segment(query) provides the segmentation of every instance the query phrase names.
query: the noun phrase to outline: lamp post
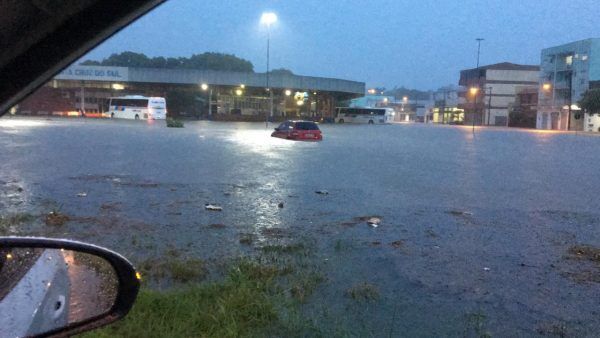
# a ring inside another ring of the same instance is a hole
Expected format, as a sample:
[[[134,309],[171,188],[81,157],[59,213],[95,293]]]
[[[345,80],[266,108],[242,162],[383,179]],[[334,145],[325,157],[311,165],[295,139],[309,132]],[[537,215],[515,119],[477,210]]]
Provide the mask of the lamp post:
[[[261,24],[266,25],[267,27],[267,59],[266,82],[266,88],[269,93],[269,108],[270,112],[266,119],[266,127],[268,127],[269,117],[273,117],[273,96],[272,91],[270,87],[269,79],[270,73],[269,75],[270,57],[270,39],[271,25],[277,21],[277,15],[272,12],[264,12],[261,17]]]
[[[477,98],[479,91],[479,87],[471,87],[469,90],[470,94],[474,97],[473,114],[472,125],[472,131],[474,134],[475,130],[475,117],[477,102]]]
[[[493,87],[490,86],[485,89],[489,90],[488,103],[488,110],[487,123],[488,127],[490,125],[491,111],[491,107],[492,93]],[[507,117],[507,127],[508,125],[508,115]]]
[[[208,111],[209,118],[209,120],[212,115],[212,87],[210,87],[205,83],[204,82],[201,86],[201,89],[204,91],[209,90]]]

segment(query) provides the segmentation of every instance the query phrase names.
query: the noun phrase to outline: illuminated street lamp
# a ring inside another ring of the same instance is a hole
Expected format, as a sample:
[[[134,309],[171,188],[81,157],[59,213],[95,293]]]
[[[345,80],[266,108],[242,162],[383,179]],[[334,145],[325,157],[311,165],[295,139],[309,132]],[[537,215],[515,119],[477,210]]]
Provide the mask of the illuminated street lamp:
[[[205,91],[209,90],[209,101],[208,99],[209,110],[208,115],[211,116],[212,116],[212,87],[209,87],[208,84],[204,83],[201,84],[201,88],[204,92]]]
[[[260,21],[262,25],[266,25],[267,29],[267,59],[266,82],[266,88],[269,92],[270,100],[270,116],[273,117],[273,95],[271,89],[270,91],[269,76],[270,50],[270,37],[271,25],[277,22],[277,15],[272,12],[266,12],[262,14]],[[265,123],[268,128],[268,116]]]
[[[290,96],[291,94],[291,90],[287,89],[286,91],[285,89],[285,94],[286,96]]]
[[[237,96],[241,96],[243,93],[242,89],[239,89],[239,88],[235,90],[235,92]]]

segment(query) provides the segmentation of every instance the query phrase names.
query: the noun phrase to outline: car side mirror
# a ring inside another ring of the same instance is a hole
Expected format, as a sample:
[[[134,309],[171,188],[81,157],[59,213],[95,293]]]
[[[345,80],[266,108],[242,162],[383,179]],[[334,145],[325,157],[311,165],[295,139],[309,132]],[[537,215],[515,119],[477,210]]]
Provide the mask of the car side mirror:
[[[0,336],[7,337],[68,336],[97,328],[113,322],[125,316],[131,308],[136,298],[139,288],[139,275],[128,260],[115,252],[93,245],[66,240],[26,237],[0,237]]]

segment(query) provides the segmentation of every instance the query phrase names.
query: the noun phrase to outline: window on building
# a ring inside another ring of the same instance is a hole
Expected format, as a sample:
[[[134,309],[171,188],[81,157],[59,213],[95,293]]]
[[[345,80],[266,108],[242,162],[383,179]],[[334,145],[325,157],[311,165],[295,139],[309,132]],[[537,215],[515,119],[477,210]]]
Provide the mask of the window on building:
[[[583,54],[581,57],[582,62],[583,61],[587,61],[588,60],[588,56],[587,54]]]
[[[569,55],[565,57],[565,62],[568,66],[572,65],[573,61],[573,55]]]

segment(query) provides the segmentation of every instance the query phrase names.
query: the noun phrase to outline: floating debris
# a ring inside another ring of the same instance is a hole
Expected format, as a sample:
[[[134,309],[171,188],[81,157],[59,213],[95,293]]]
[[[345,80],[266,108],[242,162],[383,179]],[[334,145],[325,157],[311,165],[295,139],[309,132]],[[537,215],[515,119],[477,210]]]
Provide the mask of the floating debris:
[[[87,193],[85,192],[81,192],[77,194],[77,197],[87,197]]]
[[[472,216],[473,214],[474,213],[467,211],[455,210],[451,210],[446,213],[448,213],[455,216]]]
[[[205,203],[205,209],[209,211],[222,211],[222,207],[220,207],[220,206],[207,203],[206,205]]]
[[[326,190],[318,190],[314,192],[321,195],[327,195],[330,193]]]
[[[488,267],[484,267],[483,270],[487,272],[489,272],[491,269]]]
[[[375,228],[379,226],[381,222],[381,219],[377,217],[372,217],[367,220],[367,224]]]
[[[46,225],[55,226],[61,226],[65,224],[66,222],[70,221],[70,217],[64,214],[62,214],[56,211],[52,211],[46,215],[45,220],[44,220]]]
[[[284,204],[285,203],[281,202],[278,204],[278,208],[284,208]]]
[[[402,240],[399,240],[392,242],[389,244],[395,248],[399,248],[403,246],[404,245],[404,241]]]

